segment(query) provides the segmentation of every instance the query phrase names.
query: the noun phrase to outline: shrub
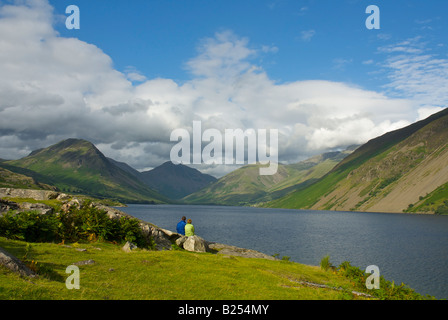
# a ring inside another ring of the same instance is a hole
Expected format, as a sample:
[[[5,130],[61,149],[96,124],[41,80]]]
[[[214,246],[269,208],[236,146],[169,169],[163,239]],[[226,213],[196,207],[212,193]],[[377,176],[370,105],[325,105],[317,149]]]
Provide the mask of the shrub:
[[[8,238],[30,242],[58,242],[62,241],[67,242],[90,241],[107,241],[121,243],[129,241],[135,244],[139,247],[150,247],[152,244],[147,242],[141,230],[137,219],[127,217],[123,217],[118,220],[113,220],[108,217],[106,211],[97,208],[88,201],[80,208],[73,206],[67,212],[63,212],[43,215],[37,212],[19,212],[21,213],[9,212],[0,218],[0,233]]]
[[[0,218],[0,234],[12,239],[21,240],[29,242],[48,242],[57,241],[58,220],[55,214],[46,214],[44,215],[36,211],[22,212],[19,215],[11,211]]]
[[[397,300],[413,300],[434,299],[434,297],[430,296],[424,297],[402,283],[398,286],[393,282],[385,280],[383,276],[380,276],[380,288],[378,289],[369,290],[368,293],[380,299]],[[369,275],[359,268],[351,265],[349,261],[345,261],[340,264],[338,270],[338,274],[342,275],[353,281],[355,286],[358,290],[363,291],[366,289],[365,282]]]
[[[324,256],[321,260],[320,265],[320,266],[322,270],[327,271],[332,267],[331,262],[330,264],[330,259],[329,255]]]

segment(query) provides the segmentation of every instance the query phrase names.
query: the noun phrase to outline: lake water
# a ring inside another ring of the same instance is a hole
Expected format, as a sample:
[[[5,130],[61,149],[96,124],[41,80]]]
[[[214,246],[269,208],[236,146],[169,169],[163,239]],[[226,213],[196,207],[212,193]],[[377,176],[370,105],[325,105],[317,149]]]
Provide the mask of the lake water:
[[[182,215],[192,219],[196,234],[207,240],[257,250],[270,255],[279,254],[279,257],[287,256],[293,261],[310,265],[319,265],[322,257],[329,254],[331,263],[336,266],[345,260],[364,270],[368,265],[376,265],[385,278],[398,284],[402,282],[424,295],[428,294],[440,299],[448,299],[448,216],[347,212],[275,209],[243,207],[169,205],[131,205],[119,209],[137,218],[154,224],[162,228],[174,231]]]

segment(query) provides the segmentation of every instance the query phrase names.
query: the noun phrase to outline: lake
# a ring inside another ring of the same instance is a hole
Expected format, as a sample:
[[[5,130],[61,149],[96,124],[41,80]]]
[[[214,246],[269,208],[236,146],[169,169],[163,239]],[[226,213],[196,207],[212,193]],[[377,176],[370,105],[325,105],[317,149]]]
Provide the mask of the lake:
[[[278,209],[243,207],[171,205],[131,205],[119,209],[144,221],[150,222],[162,228],[174,231],[182,215],[192,219],[197,235],[207,240],[257,250],[270,255],[278,254],[280,258],[286,256],[292,261],[309,265],[319,265],[322,258],[326,255],[330,255],[330,262],[337,267],[344,260],[364,270],[369,265],[377,265],[381,275],[397,284],[404,283],[424,295],[428,294],[440,299],[448,299],[448,216],[408,214],[345,212]]]

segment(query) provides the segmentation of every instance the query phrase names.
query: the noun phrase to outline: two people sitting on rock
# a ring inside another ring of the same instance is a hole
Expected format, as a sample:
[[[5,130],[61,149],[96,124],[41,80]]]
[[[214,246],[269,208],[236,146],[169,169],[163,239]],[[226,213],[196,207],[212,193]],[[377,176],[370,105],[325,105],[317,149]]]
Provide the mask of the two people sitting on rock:
[[[181,220],[177,225],[176,230],[179,234],[187,236],[194,236],[194,226],[191,224],[193,220],[189,219],[186,222],[186,218],[184,215]]]

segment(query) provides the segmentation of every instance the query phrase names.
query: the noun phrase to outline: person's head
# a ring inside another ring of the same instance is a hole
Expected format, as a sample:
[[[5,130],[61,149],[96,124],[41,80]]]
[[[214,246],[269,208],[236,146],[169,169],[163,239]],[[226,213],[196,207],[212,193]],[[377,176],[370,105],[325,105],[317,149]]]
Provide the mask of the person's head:
[[[185,218],[187,217],[183,216],[182,219],[184,221],[187,219]]]
[[[193,222],[191,221],[193,220],[189,219],[188,218],[187,223],[191,224]]]

